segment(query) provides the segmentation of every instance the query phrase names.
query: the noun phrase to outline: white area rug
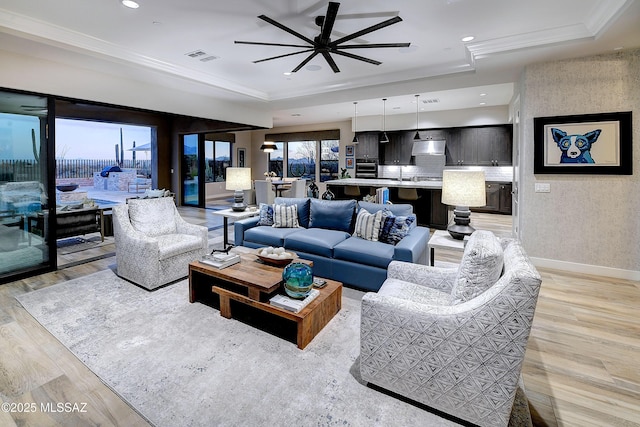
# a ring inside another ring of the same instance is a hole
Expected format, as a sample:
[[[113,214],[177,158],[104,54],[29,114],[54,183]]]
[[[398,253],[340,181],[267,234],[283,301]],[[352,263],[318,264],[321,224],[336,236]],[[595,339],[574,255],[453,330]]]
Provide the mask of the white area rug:
[[[16,297],[30,313],[122,398],[157,426],[345,426],[453,426],[457,424],[368,387],[360,382],[358,369],[360,306],[359,296],[352,298],[344,295],[342,310],[303,351],[294,344],[235,320],[221,317],[218,311],[202,304],[188,302],[188,284],[186,280],[151,292],[139,288],[107,270]]]

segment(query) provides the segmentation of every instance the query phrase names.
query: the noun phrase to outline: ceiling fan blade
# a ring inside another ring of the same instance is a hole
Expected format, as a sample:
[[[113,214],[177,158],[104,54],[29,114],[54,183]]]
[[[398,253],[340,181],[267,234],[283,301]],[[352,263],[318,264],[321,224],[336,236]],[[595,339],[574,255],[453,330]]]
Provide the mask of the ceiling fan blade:
[[[259,45],[273,46],[290,47],[306,48],[310,48],[311,46],[302,45],[288,44],[274,43],[262,42],[240,41],[234,41],[235,44]]]
[[[295,68],[291,71],[294,73],[298,71],[319,53],[317,50],[316,50],[303,61]]]
[[[315,44],[312,40],[301,34],[289,28],[270,18],[264,15],[261,15],[257,18],[264,20],[264,21],[269,23],[294,36],[301,39],[310,44],[313,45]]]
[[[380,23],[356,32],[332,42],[330,47],[335,47],[340,44],[353,39],[369,33],[386,27],[402,21],[401,17],[397,16],[387,20]]]
[[[337,15],[340,4],[335,2],[329,2],[326,14],[323,21],[322,26],[319,43],[322,45],[327,45],[330,39],[331,34]]]
[[[313,51],[313,49],[308,49],[306,50],[300,51],[271,57],[259,60],[253,61],[253,63],[258,63],[268,61],[270,60],[282,58],[299,54]]]
[[[366,62],[374,65],[378,65],[382,64],[381,62],[350,53],[341,51],[336,49],[332,49],[331,52],[340,55],[353,59],[354,59]]]
[[[328,51],[322,51],[322,54],[334,73],[338,73],[341,71],[340,70]]]
[[[411,43],[382,43],[378,44],[368,44],[348,45],[344,45],[336,46],[336,48],[343,49],[349,49],[372,48],[391,48],[396,47],[398,48],[409,47]]]

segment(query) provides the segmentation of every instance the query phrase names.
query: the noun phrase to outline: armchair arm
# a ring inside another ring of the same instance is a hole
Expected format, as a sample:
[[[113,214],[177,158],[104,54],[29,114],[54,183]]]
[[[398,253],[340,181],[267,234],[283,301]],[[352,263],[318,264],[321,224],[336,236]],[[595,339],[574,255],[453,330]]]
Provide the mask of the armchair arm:
[[[388,265],[387,278],[393,278],[439,290],[443,292],[450,293],[453,288],[454,281],[458,273],[457,267],[449,268],[433,267],[420,264],[409,263],[400,261],[393,261]]]
[[[396,260],[416,263],[421,264],[427,264],[428,255],[427,246],[430,230],[426,227],[418,226],[414,228],[395,246],[393,259]]]
[[[207,227],[189,223],[182,218],[176,209],[174,213],[176,228],[177,233],[182,234],[194,235],[200,238],[202,243],[202,250],[203,256],[207,250],[208,246],[208,231]]]

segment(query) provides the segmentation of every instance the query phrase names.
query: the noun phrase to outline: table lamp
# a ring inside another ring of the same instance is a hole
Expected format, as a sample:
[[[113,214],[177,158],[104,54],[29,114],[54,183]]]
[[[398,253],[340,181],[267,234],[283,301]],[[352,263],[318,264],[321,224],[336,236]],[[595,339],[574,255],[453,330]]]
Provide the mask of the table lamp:
[[[226,190],[234,190],[234,202],[231,210],[240,212],[246,210],[246,205],[244,202],[244,190],[248,190],[252,188],[251,172],[251,168],[228,167],[226,170]]]
[[[471,212],[468,207],[480,207],[486,205],[486,200],[485,177],[484,171],[462,170],[443,170],[442,196],[441,203],[454,206],[454,223],[449,226],[448,230],[451,236],[455,239],[462,240],[465,236],[470,235],[476,230],[469,225]]]

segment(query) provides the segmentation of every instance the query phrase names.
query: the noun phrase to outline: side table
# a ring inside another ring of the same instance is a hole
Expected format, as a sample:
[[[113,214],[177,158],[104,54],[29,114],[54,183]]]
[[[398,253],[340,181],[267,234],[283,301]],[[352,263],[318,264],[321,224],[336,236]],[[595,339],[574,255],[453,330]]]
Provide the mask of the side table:
[[[244,211],[234,211],[231,209],[225,209],[223,210],[212,211],[212,214],[222,216],[223,218],[223,241],[224,249],[226,249],[228,245],[228,219],[238,220],[247,218],[259,215],[259,209],[251,210],[247,209]]]
[[[463,252],[468,238],[461,240],[454,239],[446,230],[436,230],[430,238],[428,242],[428,247],[430,254],[430,265],[434,267],[435,249],[444,249],[456,251]]]

